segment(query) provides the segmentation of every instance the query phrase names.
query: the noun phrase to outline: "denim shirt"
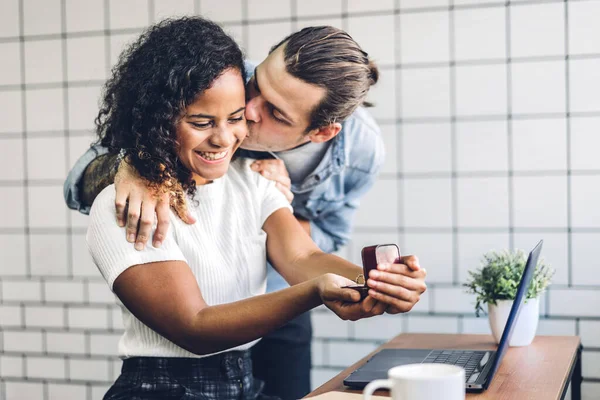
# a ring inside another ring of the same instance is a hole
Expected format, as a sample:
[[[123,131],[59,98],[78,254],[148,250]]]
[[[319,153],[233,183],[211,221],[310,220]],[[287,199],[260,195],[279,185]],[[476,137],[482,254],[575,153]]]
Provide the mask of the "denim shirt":
[[[323,159],[316,169],[304,179],[302,183],[293,185],[291,189],[295,196],[292,203],[295,214],[309,221],[312,238],[322,251],[329,253],[336,251],[348,242],[352,230],[353,220],[361,198],[373,185],[384,161],[385,153],[380,130],[374,120],[364,108],[360,107],[342,123],[342,129],[332,141]],[[86,214],[90,212],[90,207],[82,204],[78,196],[79,191],[78,186],[89,163],[99,155],[107,152],[106,148],[96,145],[88,149],[72,168],[64,184],[64,196],[68,207]],[[288,286],[287,282],[269,264],[267,278],[267,291],[271,292]],[[259,159],[272,158],[272,154],[261,152],[241,150],[239,156]],[[252,76],[255,64],[246,62],[247,80]]]

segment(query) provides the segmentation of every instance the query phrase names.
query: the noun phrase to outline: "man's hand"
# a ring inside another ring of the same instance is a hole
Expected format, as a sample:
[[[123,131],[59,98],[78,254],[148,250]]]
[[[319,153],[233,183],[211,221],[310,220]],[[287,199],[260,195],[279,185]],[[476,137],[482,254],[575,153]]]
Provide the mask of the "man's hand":
[[[79,195],[83,204],[90,207],[99,193],[105,188],[114,182],[116,171],[115,165],[118,158],[118,154],[109,153],[97,156],[86,168],[81,178],[80,184],[78,184]]]
[[[292,202],[294,195],[291,191],[291,181],[287,170],[283,161],[279,159],[267,159],[261,160],[254,161],[251,165],[251,169],[259,173],[266,178],[276,182],[277,187],[285,196],[290,203]]]
[[[120,227],[126,226],[126,238],[128,242],[135,243],[136,250],[142,250],[148,241],[156,215],[157,221],[157,227],[153,237],[153,247],[159,247],[166,236],[169,225],[169,210],[171,197],[169,193],[158,193],[155,189],[149,188],[146,181],[138,175],[136,171],[126,162],[121,162],[115,180],[116,197],[115,202],[117,222]],[[184,204],[174,210],[183,221],[189,224],[196,223],[194,218],[188,211]]]
[[[425,276],[426,278],[426,270],[420,267],[418,257],[410,255],[401,258],[401,264],[379,264],[376,270],[371,270],[366,284],[370,287],[369,296],[388,305],[386,312],[392,314],[409,312],[420,299],[420,295],[426,291]]]
[[[326,274],[318,278],[318,288],[319,294],[324,304],[343,320],[350,320],[355,321],[360,319],[382,314],[389,305],[379,302],[368,295],[362,302],[358,292],[352,289],[342,287],[354,284],[354,282],[344,277],[333,274]]]

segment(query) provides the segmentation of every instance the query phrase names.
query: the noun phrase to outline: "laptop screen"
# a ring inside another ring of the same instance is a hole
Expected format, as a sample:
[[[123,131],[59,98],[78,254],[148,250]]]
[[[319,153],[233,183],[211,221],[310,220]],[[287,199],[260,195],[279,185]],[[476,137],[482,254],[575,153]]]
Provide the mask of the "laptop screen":
[[[543,243],[542,239],[529,254],[517,291],[507,322],[492,365],[488,376],[492,377],[495,373],[505,353],[511,338],[514,327],[519,315],[522,303],[526,299],[526,295],[537,264]],[[485,386],[486,389],[492,379],[487,379]]]

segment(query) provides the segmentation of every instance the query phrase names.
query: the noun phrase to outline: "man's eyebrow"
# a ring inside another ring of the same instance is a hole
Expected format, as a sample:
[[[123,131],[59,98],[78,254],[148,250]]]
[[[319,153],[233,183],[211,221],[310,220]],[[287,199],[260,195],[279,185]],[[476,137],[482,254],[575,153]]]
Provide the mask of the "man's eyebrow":
[[[199,114],[195,114],[187,115],[187,117],[192,118],[215,118],[215,116],[206,114],[198,113]],[[245,107],[240,107],[240,108],[230,113],[229,116],[231,116],[240,112],[241,111],[245,110]]]
[[[268,102],[272,108],[274,110],[281,114],[287,121],[283,121],[289,124],[293,124],[293,119],[291,118],[284,112],[271,103],[269,102]],[[258,65],[254,70],[254,86],[257,92],[261,94],[260,88],[258,82],[257,73]]]

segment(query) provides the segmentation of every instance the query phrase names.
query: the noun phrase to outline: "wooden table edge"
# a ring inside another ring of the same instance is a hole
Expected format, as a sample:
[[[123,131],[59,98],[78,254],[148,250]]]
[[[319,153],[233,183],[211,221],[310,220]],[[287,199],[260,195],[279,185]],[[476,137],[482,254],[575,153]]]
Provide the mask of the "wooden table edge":
[[[308,394],[303,398],[310,398],[325,393],[333,391],[339,391],[353,393],[362,393],[362,390],[353,390],[343,385],[343,380],[354,371],[364,364],[375,354],[385,348],[396,348],[393,343],[411,335],[417,335],[422,336],[426,335],[431,336],[441,336],[454,337],[464,335],[462,334],[441,334],[419,333],[403,333],[398,335],[381,345],[365,356],[314,390]],[[577,361],[580,356],[581,344],[581,340],[579,336],[564,335],[555,337],[571,338],[577,341],[577,349],[573,354],[567,373],[563,381],[562,394],[559,398],[563,398],[566,391],[573,376]],[[482,334],[464,334],[465,336],[482,337],[491,337],[490,335]],[[537,335],[541,337],[545,335]]]

